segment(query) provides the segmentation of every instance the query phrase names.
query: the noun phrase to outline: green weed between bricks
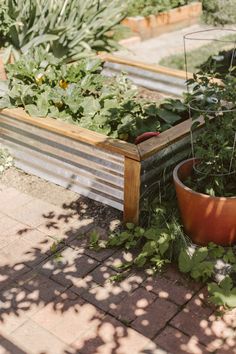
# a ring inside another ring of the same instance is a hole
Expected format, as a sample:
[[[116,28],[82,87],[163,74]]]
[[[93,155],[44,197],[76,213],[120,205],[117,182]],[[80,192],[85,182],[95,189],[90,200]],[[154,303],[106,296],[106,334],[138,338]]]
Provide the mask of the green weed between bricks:
[[[232,307],[236,307],[236,288],[233,283],[233,276],[236,271],[236,257],[234,247],[226,248],[211,243],[206,247],[193,247],[184,232],[181,224],[175,203],[170,202],[167,200],[173,200],[173,194],[171,198],[167,196],[160,203],[158,198],[151,203],[150,208],[151,212],[150,225],[147,227],[136,226],[130,223],[128,223],[123,231],[110,234],[107,241],[101,240],[99,234],[94,231],[90,237],[90,247],[98,251],[105,248],[120,248],[137,253],[132,262],[125,262],[119,268],[123,270],[123,275],[114,276],[111,281],[121,281],[125,276],[127,271],[133,268],[146,268],[153,274],[160,272],[170,263],[176,263],[180,271],[196,281],[201,281],[208,284],[209,297],[209,301],[217,305],[221,305],[227,308]],[[230,269],[230,274],[224,275],[219,282],[213,281],[216,270],[216,266],[218,261],[228,265]]]

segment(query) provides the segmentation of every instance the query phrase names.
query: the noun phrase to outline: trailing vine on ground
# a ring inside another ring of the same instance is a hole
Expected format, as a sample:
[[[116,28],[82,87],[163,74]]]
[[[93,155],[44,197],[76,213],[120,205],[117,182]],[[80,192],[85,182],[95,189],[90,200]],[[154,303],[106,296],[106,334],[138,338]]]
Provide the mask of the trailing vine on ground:
[[[146,268],[151,269],[153,273],[159,272],[168,264],[173,262],[177,264],[180,271],[196,281],[201,281],[208,284],[209,299],[212,303],[226,307],[236,307],[236,286],[234,286],[234,281],[233,276],[236,271],[236,258],[235,249],[232,247],[227,248],[211,243],[206,247],[200,247],[192,244],[188,238],[184,234],[182,226],[179,219],[177,208],[175,202],[171,202],[170,193],[160,202],[159,197],[149,205],[149,211],[151,214],[150,223],[144,227],[127,223],[123,231],[110,234],[107,241],[101,240],[98,233],[93,232],[90,237],[90,247],[96,250],[104,248],[112,248],[116,247],[131,251],[134,250],[136,255],[132,262],[125,262],[121,267],[125,273],[128,269],[135,268]],[[219,276],[217,269],[219,263],[221,264],[223,271]],[[173,194],[172,188],[168,190]],[[120,278],[123,279],[122,275],[118,274]],[[115,277],[113,280],[120,280]],[[230,270],[225,273],[225,269]]]

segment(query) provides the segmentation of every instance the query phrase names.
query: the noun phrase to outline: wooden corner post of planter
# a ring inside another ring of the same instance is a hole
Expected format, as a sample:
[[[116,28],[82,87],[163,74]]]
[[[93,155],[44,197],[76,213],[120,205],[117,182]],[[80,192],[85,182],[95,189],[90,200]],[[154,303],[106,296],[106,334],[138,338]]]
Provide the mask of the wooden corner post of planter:
[[[124,222],[131,222],[135,224],[139,223],[140,202],[140,198],[141,176],[141,161],[135,160],[125,156],[124,173]]]

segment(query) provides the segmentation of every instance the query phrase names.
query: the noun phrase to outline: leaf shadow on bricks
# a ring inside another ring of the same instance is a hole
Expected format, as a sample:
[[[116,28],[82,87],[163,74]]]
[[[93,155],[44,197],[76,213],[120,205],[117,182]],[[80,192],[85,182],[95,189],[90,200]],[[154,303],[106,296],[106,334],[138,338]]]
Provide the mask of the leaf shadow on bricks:
[[[34,228],[25,226],[19,229],[15,228],[14,235],[8,230],[11,242],[0,250],[0,346],[11,353],[64,354],[161,354],[168,353],[177,354],[181,353],[202,354],[212,352],[219,354],[225,353],[234,354],[235,344],[236,312],[233,310],[217,318],[212,307],[207,304],[207,295],[204,287],[200,284],[194,285],[176,271],[175,267],[169,267],[166,272],[151,278],[143,271],[137,270],[128,272],[125,278],[121,278],[119,283],[111,281],[111,277],[118,276],[119,270],[118,265],[125,261],[130,261],[136,255],[128,252],[113,249],[96,252],[88,248],[88,237],[94,226],[104,239],[108,234],[91,220],[87,222],[70,210],[64,213],[58,214],[53,210],[43,214],[44,222]],[[56,350],[54,344],[50,348],[50,340],[54,341],[61,348]],[[53,223],[53,228],[48,226],[49,221]]]

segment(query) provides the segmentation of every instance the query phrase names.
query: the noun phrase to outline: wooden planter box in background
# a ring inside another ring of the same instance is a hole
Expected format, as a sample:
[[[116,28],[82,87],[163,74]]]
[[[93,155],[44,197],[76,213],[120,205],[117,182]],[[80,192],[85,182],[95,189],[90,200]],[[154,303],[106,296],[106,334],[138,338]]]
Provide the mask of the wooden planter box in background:
[[[165,173],[166,169],[170,170],[180,161],[187,157],[189,153],[189,132],[191,121],[186,121],[164,132],[157,137],[152,138],[138,145],[131,144],[120,140],[110,138],[101,134],[50,118],[34,118],[29,116],[20,108],[0,110],[0,143],[7,148],[15,160],[15,166],[20,168],[26,172],[33,174],[95,200],[106,204],[123,211],[124,215],[124,221],[138,223],[143,195],[147,189],[158,181],[163,182],[167,177]]]
[[[163,33],[183,28],[198,22],[202,12],[202,6],[201,2],[194,2],[187,5],[176,8],[169,11],[163,12],[156,15],[152,15],[145,17],[140,16],[134,17],[129,17],[123,20],[122,24],[130,28],[134,34],[139,35],[142,39],[146,39],[157,36]]]

